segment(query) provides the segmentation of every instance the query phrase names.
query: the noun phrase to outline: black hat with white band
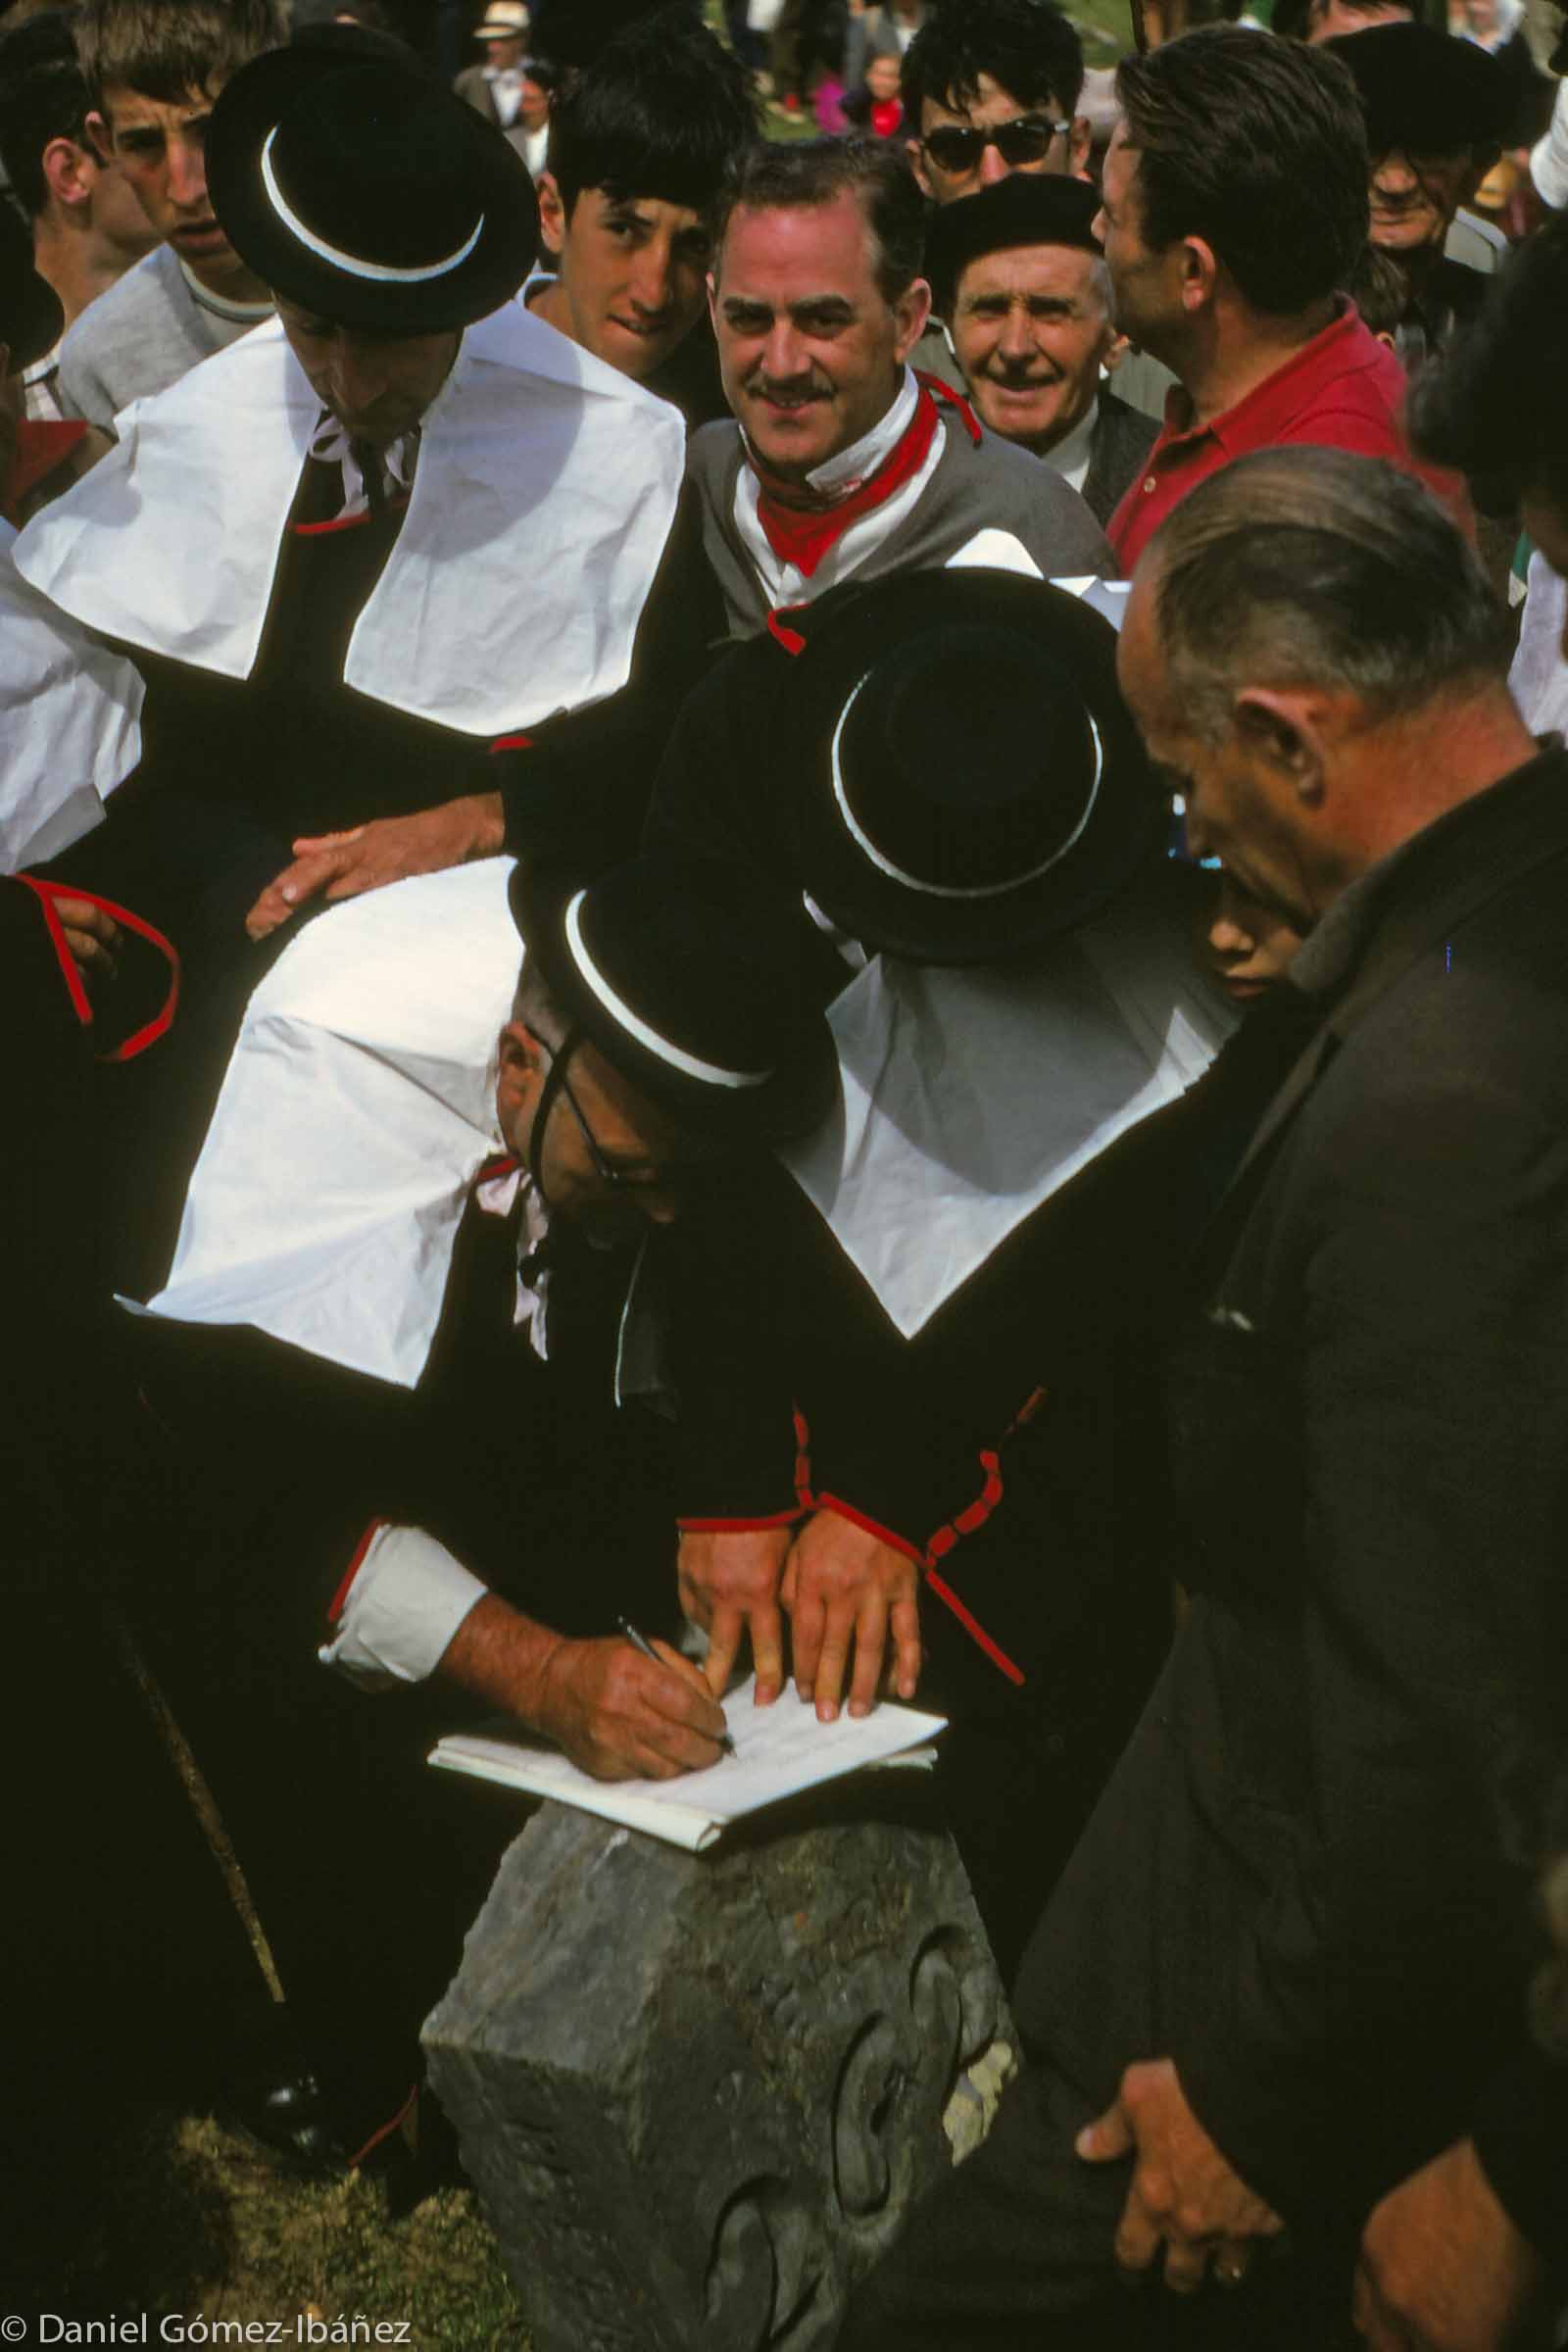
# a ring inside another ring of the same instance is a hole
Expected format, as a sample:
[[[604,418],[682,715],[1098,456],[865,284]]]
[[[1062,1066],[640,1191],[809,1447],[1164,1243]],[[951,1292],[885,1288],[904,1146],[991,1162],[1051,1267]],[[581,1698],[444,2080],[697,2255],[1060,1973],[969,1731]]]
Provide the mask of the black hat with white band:
[[[515,292],[532,265],[538,246],[537,206],[527,169],[500,131],[416,67],[304,42],[254,58],[229,80],[214,108],[207,142],[208,183],[214,211],[238,255],[276,294],[342,327],[413,335],[460,328],[496,310]]]
[[[806,964],[799,912],[783,889],[752,865],[681,850],[650,850],[583,886],[577,872],[520,864],[510,879],[511,906],[527,951],[562,1011],[620,1075],[690,1132],[721,1140],[764,1142],[806,1132],[825,1113],[836,1086],[837,1055]]]
[[[1115,630],[1071,593],[1012,572],[958,568],[904,575],[855,591],[830,614],[825,600],[781,693],[769,756],[781,782],[799,792],[801,868],[809,900],[838,928],[870,947],[930,963],[995,963],[1077,927],[1160,852],[1162,817],[1138,736],[1115,682]]]

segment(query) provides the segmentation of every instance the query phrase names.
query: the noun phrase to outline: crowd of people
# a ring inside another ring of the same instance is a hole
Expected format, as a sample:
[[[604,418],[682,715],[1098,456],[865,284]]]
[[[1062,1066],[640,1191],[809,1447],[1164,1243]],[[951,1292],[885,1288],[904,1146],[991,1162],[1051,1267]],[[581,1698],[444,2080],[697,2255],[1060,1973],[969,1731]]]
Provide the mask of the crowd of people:
[[[771,43],[774,111],[832,119],[821,137],[761,135],[760,11],[716,33],[686,0],[490,0],[460,70],[392,0],[14,0],[0,18],[0,943],[12,1062],[11,1544],[23,1734],[47,1753],[64,1692],[101,1726],[29,1816],[24,1998],[106,2000],[82,1887],[82,1790],[123,1835],[122,1937],[160,1810],[130,1770],[123,1678],[149,1693],[279,2009],[224,1962],[203,2091],[292,2163],[340,2166],[393,2114],[507,1826],[422,1770],[432,1731],[499,1710],[604,1779],[701,1773],[719,1761],[727,1703],[856,1714],[917,1695],[950,1717],[936,1789],[1013,1996],[1026,2060],[989,2134],[856,2290],[843,2352],[1064,2344],[1486,2352],[1552,2344],[1568,2296],[1568,634],[1567,83],[1490,9],[1451,32],[1405,0],[1329,0],[1272,24],[1145,0],[1109,92],[1088,92],[1079,34],[1051,0],[896,0],[847,17],[787,1]],[[44,2034],[17,2106],[40,2143],[76,2148],[82,2104]],[[1506,154],[1534,191],[1505,233],[1474,205]]]

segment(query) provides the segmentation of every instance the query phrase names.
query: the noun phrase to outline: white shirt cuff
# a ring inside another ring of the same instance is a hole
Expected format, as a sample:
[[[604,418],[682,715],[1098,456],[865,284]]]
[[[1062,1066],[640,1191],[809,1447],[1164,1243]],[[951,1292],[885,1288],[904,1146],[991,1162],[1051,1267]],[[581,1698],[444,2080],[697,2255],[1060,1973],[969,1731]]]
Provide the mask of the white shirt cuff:
[[[1568,80],[1559,82],[1547,133],[1535,145],[1530,158],[1530,173],[1542,201],[1553,210],[1568,209]]]
[[[383,1524],[372,1536],[334,1610],[332,1638],[318,1650],[319,1659],[365,1689],[379,1690],[427,1679],[464,1620],[487,1589],[442,1544],[419,1528]]]

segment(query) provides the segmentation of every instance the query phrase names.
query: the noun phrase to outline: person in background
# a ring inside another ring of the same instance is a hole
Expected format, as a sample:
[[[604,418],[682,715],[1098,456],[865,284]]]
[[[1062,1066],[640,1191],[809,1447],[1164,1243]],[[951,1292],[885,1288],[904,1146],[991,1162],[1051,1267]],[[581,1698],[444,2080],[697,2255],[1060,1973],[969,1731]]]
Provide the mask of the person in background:
[[[1446,246],[1456,216],[1495,160],[1506,124],[1508,93],[1500,68],[1482,48],[1422,24],[1389,23],[1334,40],[1329,47],[1353,75],[1364,113],[1369,156],[1370,243],[1399,272],[1404,297],[1394,345],[1407,375],[1414,376],[1473,316],[1485,296],[1488,276],[1448,256]]]
[[[758,149],[737,181],[715,258],[710,296],[724,383],[735,422],[710,425],[693,437],[687,470],[701,497],[704,552],[723,596],[730,637],[753,636],[786,609],[803,608],[842,581],[964,560],[1033,569],[1042,576],[1103,575],[1110,559],[1098,525],[1080,498],[1052,470],[986,433],[966,406],[907,364],[930,311],[923,277],[924,207],[906,161],[882,141],[855,138]]]
[[[0,35],[0,166],[31,226],[34,267],[60,300],[64,330],[158,243],[158,236],[121,169],[103,161],[87,136],[87,89],[77,61],[69,9],[48,9]],[[39,421],[58,419],[59,339],[27,368],[24,380],[28,416]]]
[[[503,132],[512,132],[521,120],[530,13],[522,0],[492,0],[473,36],[484,50],[483,63],[466,68],[454,80],[455,92]]]
[[[877,138],[897,138],[904,125],[904,112],[900,95],[900,59],[892,50],[875,50],[867,56],[860,86],[850,90],[841,107],[847,124]]]
[[[707,279],[721,190],[758,137],[755,108],[744,70],[708,29],[676,13],[630,24],[563,83],[552,114],[547,166],[538,182],[542,241],[556,268],[535,271],[522,292],[531,313],[604,363],[675,403],[692,426],[726,414],[707,310]]]
[[[936,315],[944,321],[976,413],[990,430],[1040,457],[1065,479],[1104,525],[1141,468],[1158,428],[1110,391],[1102,373],[1116,340],[1111,280],[1093,227],[1101,200],[1092,186],[1075,178],[1018,173],[935,212],[928,232],[926,262]]]
[[[555,69],[546,60],[530,58],[523,61],[521,92],[517,120],[508,134],[511,143],[518,150],[536,184],[547,163],[551,108],[558,78]]]
[[[1249,451],[1292,441],[1337,447],[1416,466],[1402,435],[1403,372],[1340,292],[1365,240],[1368,215],[1366,143],[1353,80],[1339,59],[1237,24],[1205,27],[1119,67],[1116,84],[1122,113],[1105,161],[1098,229],[1111,273],[1119,328],[1176,372],[1163,429],[1108,527],[1121,571],[1129,575],[1160,522],[1200,480]],[[1462,483],[1435,476],[1434,483],[1469,520]]]
[[[101,157],[123,172],[160,243],[78,319],[61,345],[59,389],[62,411],[112,431],[115,417],[130,402],[168,388],[200,361],[231,344],[273,311],[270,290],[237,254],[217,219],[207,189],[205,140],[214,105],[229,78],[247,61],[285,42],[288,27],[277,0],[86,0],[75,22],[75,41],[89,99],[87,130]]]
[[[1015,171],[1063,173],[1083,171],[1089,152],[1089,124],[1076,114],[1084,72],[1081,42],[1070,22],[1048,0],[947,0],[936,7],[904,55],[902,89],[911,166],[924,193],[937,204],[947,204]]]

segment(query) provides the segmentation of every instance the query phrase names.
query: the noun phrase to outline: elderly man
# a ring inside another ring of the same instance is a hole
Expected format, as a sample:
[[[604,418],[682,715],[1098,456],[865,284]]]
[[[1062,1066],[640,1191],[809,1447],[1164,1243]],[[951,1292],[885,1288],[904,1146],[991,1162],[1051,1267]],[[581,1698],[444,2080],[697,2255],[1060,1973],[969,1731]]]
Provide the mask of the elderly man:
[[[741,172],[715,259],[710,299],[725,389],[737,422],[705,427],[692,441],[688,469],[702,496],[704,547],[722,593],[732,638],[757,634],[777,612],[804,605],[843,581],[967,560],[1059,575],[1105,573],[1110,555],[1088,508],[1057,476],[986,434],[964,405],[906,364],[929,314],[929,288],[920,274],[924,224],[919,193],[905,162],[877,140],[854,139],[758,150]]]
[[[629,24],[565,83],[551,124],[548,168],[537,180],[542,232],[556,265],[532,275],[522,297],[534,314],[604,362],[676,404],[693,426],[727,415],[706,305],[715,217],[726,181],[758,135],[747,74],[708,28],[677,14]]]
[[[63,410],[107,429],[129,403],[167,388],[200,361],[231,344],[271,314],[270,287],[235,248],[216,213],[207,186],[206,138],[215,103],[229,79],[248,61],[286,39],[286,20],[277,0],[151,0],[144,7],[122,0],[87,0],[76,22],[75,40],[89,98],[87,129],[101,156],[127,179],[159,243],[69,332],[61,351],[59,385]]]
[[[1339,292],[1367,235],[1366,150],[1353,85],[1336,60],[1249,28],[1226,25],[1201,30],[1119,67],[1116,86],[1123,111],[1105,162],[1100,230],[1115,290],[1119,326],[1172,368],[1179,379],[1146,470],[1113,515],[1109,534],[1122,569],[1129,574],[1160,522],[1197,482],[1249,450],[1289,442],[1322,444],[1410,464],[1400,429],[1403,371]]]
[[[1392,261],[1403,283],[1404,309],[1396,331],[1396,351],[1411,375],[1474,316],[1486,292],[1485,274],[1447,256],[1446,244],[1458,211],[1475,191],[1497,156],[1510,110],[1510,86],[1495,60],[1476,44],[1417,24],[1386,24],[1335,40],[1330,46],[1354,76],[1365,116],[1370,165],[1370,243]]]
[[[1503,1757],[1556,1722],[1563,1449],[1568,997],[1561,870],[1568,849],[1568,762],[1535,747],[1506,692],[1507,632],[1482,573],[1453,528],[1404,473],[1322,450],[1258,454],[1203,485],[1167,523],[1138,577],[1120,644],[1120,675],[1153,760],[1182,782],[1192,839],[1309,937],[1264,1011],[1306,1011],[1308,1041],[1261,1122],[1197,1261],[1204,1310],[1173,1351],[1171,1425],[1191,1608],[1162,1680],[1025,1954],[1014,2003],[1030,2060],[983,2151],[933,2200],[864,2292],[841,2347],[1160,2341],[1157,2285],[1131,2302],[1111,2285],[1118,2269],[1213,2298],[1192,2341],[1318,2346],[1343,2332],[1360,2222],[1382,2193],[1454,2138],[1520,2018],[1510,1922],[1524,1918],[1527,1878],[1500,1858],[1491,1797]],[[1288,2227],[1292,2259],[1256,2260]]]
[[[1409,477],[1337,454],[1291,449],[1251,458],[1192,495],[1150,551],[1121,634],[1121,678],[1154,760],[1182,779],[1192,838],[1309,936],[1281,994],[1316,1009],[1316,1024],[1198,1254],[1206,1308],[1174,1355],[1173,1443],[1195,1600],[1163,1679],[1027,1951],[1015,2001],[1031,2061],[982,2153],[939,2195],[867,2291],[842,2346],[1135,2340],[1104,2304],[1104,2336],[1085,2335],[1086,2309],[1122,2267],[1197,2292],[1214,2263],[1213,2341],[1321,2346],[1344,2324],[1357,2229],[1382,2192],[1451,2140],[1520,2019],[1516,1962],[1497,1921],[1522,1915],[1527,1891],[1499,1856],[1489,1792],[1511,1742],[1554,1722],[1561,1505],[1563,1224],[1568,1221],[1563,754],[1538,752],[1506,693],[1507,634],[1472,554]],[[1292,2263],[1254,2261],[1289,2227]]]
[[[1079,493],[1103,525],[1133,481],[1157,434],[1155,423],[1115,397],[1102,380],[1102,367],[1116,339],[1109,276],[1093,226],[1101,201],[1090,185],[1076,179],[1019,173],[937,212],[927,239],[927,275],[977,414],[992,431],[1039,456]]]

